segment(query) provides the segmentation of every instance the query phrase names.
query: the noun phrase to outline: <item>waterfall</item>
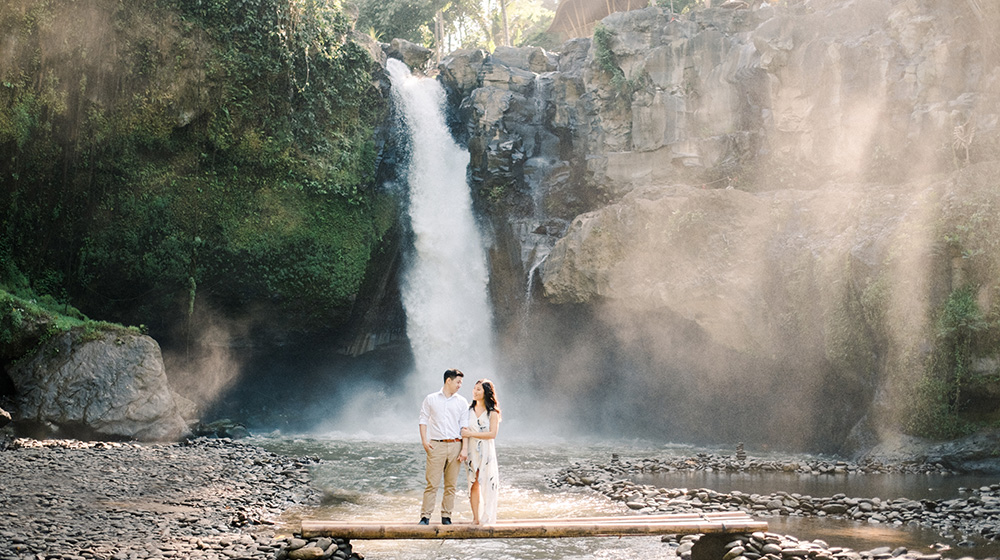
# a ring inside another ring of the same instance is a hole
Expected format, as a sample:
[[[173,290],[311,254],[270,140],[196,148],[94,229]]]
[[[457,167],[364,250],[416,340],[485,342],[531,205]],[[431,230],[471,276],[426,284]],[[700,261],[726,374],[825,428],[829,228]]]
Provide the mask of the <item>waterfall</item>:
[[[435,79],[413,76],[402,62],[390,58],[387,63],[395,103],[401,114],[408,135],[409,163],[405,175],[409,196],[409,216],[414,243],[402,280],[402,297],[407,319],[407,331],[415,358],[416,375],[410,377],[415,385],[429,391],[441,382],[442,373],[449,368],[462,369],[468,381],[494,375],[492,315],[487,296],[488,271],[482,236],[473,214],[471,196],[466,176],[470,155],[452,139],[445,120],[445,91]]]
[[[485,377],[494,378],[492,314],[487,294],[488,273],[483,238],[473,215],[471,193],[465,177],[470,155],[453,141],[445,121],[445,92],[436,80],[414,76],[403,63],[390,58],[387,63],[395,109],[401,121],[396,131],[407,136],[401,144],[408,146],[407,170],[398,174],[405,180],[413,248],[407,252],[400,285],[415,369],[400,386],[382,384],[379,372],[358,377],[337,399],[338,409],[317,431],[353,437],[388,437],[414,441],[420,404],[425,395],[441,388],[444,370],[454,367],[465,372],[468,383],[461,393],[469,398],[473,381]]]
[[[535,259],[528,272],[527,277],[525,293],[524,318],[525,324],[530,314],[530,309],[534,287],[534,279],[538,270],[548,257],[549,253],[549,249],[543,246],[539,246],[540,251],[536,252]]]

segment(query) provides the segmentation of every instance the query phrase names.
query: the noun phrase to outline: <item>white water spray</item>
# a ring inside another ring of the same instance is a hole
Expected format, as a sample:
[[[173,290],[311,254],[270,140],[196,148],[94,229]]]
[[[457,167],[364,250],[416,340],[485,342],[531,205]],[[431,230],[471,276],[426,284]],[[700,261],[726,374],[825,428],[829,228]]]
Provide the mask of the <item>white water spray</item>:
[[[436,80],[413,76],[403,63],[390,59],[387,64],[395,102],[400,109],[409,134],[410,160],[406,177],[409,188],[409,215],[414,238],[414,248],[402,281],[403,304],[407,315],[407,330],[414,354],[417,376],[411,376],[415,384],[432,389],[447,368],[458,368],[465,372],[470,380],[491,376],[494,372],[492,318],[487,295],[488,272],[482,237],[473,215],[471,195],[466,179],[469,153],[454,142],[447,128],[444,114],[445,92]]]

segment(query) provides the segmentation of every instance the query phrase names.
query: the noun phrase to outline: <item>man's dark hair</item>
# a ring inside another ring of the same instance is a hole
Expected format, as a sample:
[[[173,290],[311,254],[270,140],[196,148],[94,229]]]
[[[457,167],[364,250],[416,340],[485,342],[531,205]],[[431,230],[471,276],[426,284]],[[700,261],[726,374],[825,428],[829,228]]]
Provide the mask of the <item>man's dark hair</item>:
[[[451,379],[458,377],[464,377],[464,373],[457,369],[449,369],[444,372],[444,381],[446,382]]]

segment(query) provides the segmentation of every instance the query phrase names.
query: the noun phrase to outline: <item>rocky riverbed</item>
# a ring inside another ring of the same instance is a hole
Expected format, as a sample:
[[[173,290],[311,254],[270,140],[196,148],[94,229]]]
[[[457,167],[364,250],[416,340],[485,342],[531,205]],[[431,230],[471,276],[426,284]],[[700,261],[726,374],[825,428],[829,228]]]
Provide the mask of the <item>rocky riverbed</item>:
[[[320,504],[321,494],[312,484],[311,469],[321,463],[318,458],[282,456],[239,441],[201,438],[180,444],[148,444],[17,439],[0,457],[0,560],[85,559],[130,560],[178,558],[279,560],[364,558],[346,539],[296,539],[294,518]],[[623,461],[616,458],[605,464],[573,464],[550,481],[556,486],[586,486],[626,505],[636,513],[743,510],[758,518],[779,515],[841,516],[876,523],[917,523],[952,532],[959,530],[997,540],[1000,526],[1000,484],[969,490],[957,500],[883,500],[839,495],[820,498],[780,492],[767,495],[659,488],[633,483],[630,476],[671,469],[774,470],[831,475],[882,472],[947,472],[943,465],[829,462],[782,462],[700,455],[696,457]],[[718,543],[719,557],[728,560],[937,560],[941,554],[924,554],[886,547],[860,551],[773,533],[754,533]],[[664,556],[689,559],[696,536],[664,537]]]
[[[281,516],[302,507],[319,505],[319,494],[310,484],[309,467],[319,459],[286,457],[234,441],[204,438],[177,444],[146,444],[17,439],[8,449],[0,452],[0,560],[91,559],[128,560],[173,558],[244,559],[360,558],[346,540],[316,539],[309,541],[295,538],[281,523]]]
[[[698,470],[740,472],[774,471],[827,476],[884,473],[931,473],[948,474],[953,472],[941,464],[925,463],[892,464],[879,462],[853,463],[845,461],[787,461],[729,457],[702,453],[695,456],[622,461],[615,456],[606,464],[575,464],[564,470],[550,481],[553,486],[586,486],[614,500],[623,502],[638,514],[655,514],[694,512],[742,511],[761,518],[777,516],[806,516],[844,518],[875,524],[903,525],[916,524],[935,529],[942,535],[959,539],[976,536],[992,540],[1000,540],[1000,484],[961,489],[962,496],[946,500],[881,499],[877,497],[850,497],[844,494],[820,497],[784,492],[762,495],[736,491],[725,493],[707,489],[663,488],[635,483],[630,479],[643,474],[679,470]],[[769,533],[757,533],[728,541],[722,554],[725,560],[776,560],[833,559],[854,560],[865,558],[880,560],[899,557],[921,560],[937,560],[942,554],[912,553],[904,548],[881,548],[865,551],[830,546],[821,541],[800,542],[797,538]],[[692,538],[665,538],[682,558],[690,556]]]

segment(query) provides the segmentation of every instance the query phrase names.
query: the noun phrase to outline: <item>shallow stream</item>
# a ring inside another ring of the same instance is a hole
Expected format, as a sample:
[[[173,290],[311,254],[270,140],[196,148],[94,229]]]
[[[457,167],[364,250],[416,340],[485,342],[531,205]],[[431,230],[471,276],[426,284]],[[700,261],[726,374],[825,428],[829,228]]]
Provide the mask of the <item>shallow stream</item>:
[[[313,481],[325,494],[324,505],[303,515],[317,518],[390,522],[417,522],[423,486],[424,454],[415,433],[413,440],[383,439],[357,439],[341,436],[258,436],[252,442],[276,452],[294,456],[316,456],[324,460],[313,471]],[[537,441],[499,438],[497,444],[501,473],[500,518],[577,517],[630,513],[625,506],[587,489],[554,489],[547,482],[572,462],[607,463],[614,452],[623,460],[671,456],[691,456],[700,452],[723,454],[729,451],[616,440],[612,443],[563,440]],[[669,488],[708,488],[723,492],[738,490],[748,493],[795,492],[818,497],[843,493],[853,497],[932,499],[960,497],[959,487],[975,488],[997,482],[996,477],[923,475],[803,475],[779,472],[743,474],[713,472],[673,472],[635,477],[636,482]],[[669,558],[674,556],[659,537],[410,541],[365,541],[352,544],[372,560],[489,559],[538,559]],[[821,539],[830,544],[860,551],[882,546],[904,546],[912,551],[935,552],[931,545],[944,544],[952,548],[941,553],[947,558],[1000,556],[1000,543],[982,543],[975,547],[959,547],[955,541],[925,528],[867,524],[828,518],[768,517],[770,531],[806,540]],[[454,520],[467,521],[472,518],[466,490],[461,478]],[[750,456],[769,457],[749,449]]]

